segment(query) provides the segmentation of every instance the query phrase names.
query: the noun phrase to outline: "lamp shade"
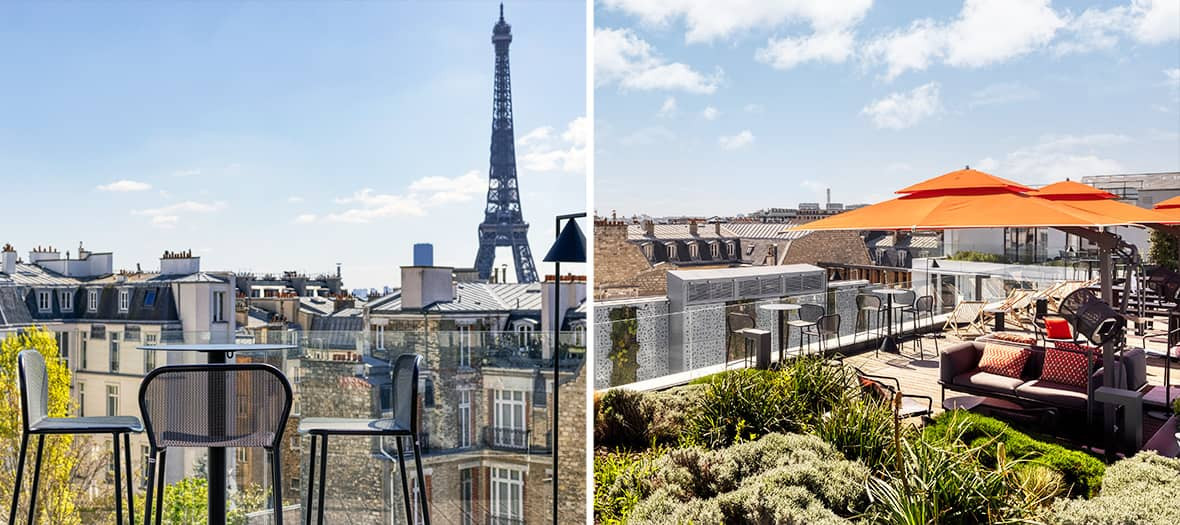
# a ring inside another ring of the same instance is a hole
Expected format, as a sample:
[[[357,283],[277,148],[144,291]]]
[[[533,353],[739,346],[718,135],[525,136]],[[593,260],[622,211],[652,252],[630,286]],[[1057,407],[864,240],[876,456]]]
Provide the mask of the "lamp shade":
[[[576,221],[571,219],[567,223],[543,259],[544,262],[586,263],[586,247],[585,238]]]

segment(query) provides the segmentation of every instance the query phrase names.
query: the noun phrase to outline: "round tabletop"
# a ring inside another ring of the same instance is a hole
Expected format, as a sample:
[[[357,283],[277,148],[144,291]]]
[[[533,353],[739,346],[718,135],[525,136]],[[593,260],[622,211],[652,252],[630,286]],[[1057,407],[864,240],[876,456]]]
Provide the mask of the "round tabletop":
[[[793,311],[798,310],[802,307],[798,304],[782,303],[773,303],[771,304],[767,304],[759,305],[759,309],[765,310],[776,311]]]
[[[893,289],[886,288],[884,289],[879,289],[873,290],[873,293],[876,293],[892,295],[897,295],[909,293],[911,292],[911,290]]]
[[[172,351],[195,352],[244,352],[259,351],[268,352],[288,350],[298,348],[298,345],[286,344],[245,344],[230,343],[226,344],[169,344],[145,345],[137,348],[148,351]]]

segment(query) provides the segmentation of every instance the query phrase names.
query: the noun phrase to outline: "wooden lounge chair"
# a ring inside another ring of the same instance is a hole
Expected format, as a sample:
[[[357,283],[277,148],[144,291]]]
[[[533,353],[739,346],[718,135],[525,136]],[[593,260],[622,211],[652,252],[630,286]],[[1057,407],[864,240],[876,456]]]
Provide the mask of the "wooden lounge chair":
[[[1004,300],[985,305],[983,324],[985,326],[993,320],[996,312],[1001,311],[1005,313],[1005,324],[1013,323],[1022,329],[1029,320],[1028,311],[1033,304],[1035,292],[1031,290],[1014,289]]]
[[[985,326],[984,313],[985,303],[982,301],[961,301],[949,315],[947,320],[943,328],[944,332],[949,330],[953,331],[957,337],[961,337],[963,332],[969,333],[973,329],[977,331],[980,335],[986,332]],[[962,324],[967,324],[966,328],[960,328]]]

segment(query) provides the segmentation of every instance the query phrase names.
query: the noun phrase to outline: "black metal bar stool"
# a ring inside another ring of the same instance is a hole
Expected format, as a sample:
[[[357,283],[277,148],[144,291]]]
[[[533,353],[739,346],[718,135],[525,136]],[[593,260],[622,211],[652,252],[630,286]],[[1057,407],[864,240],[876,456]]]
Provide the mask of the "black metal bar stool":
[[[150,444],[145,522],[150,524],[155,499],[155,524],[161,524],[167,448],[247,447],[265,449],[271,465],[274,524],[282,525],[282,482],[279,449],[293,400],[292,389],[286,377],[275,366],[259,363],[168,365],[154,370],[144,378],[139,391],[139,402]],[[210,399],[220,399],[236,402],[236,410],[211,410],[209,404]],[[159,479],[155,478],[159,462]]]
[[[423,521],[425,525],[430,525],[429,509],[426,500],[425,479],[421,459],[418,416],[419,397],[418,384],[422,357],[414,354],[406,354],[398,357],[393,367],[393,414],[391,418],[374,419],[352,418],[303,418],[297,432],[311,435],[311,451],[308,455],[309,468],[306,511],[306,523],[310,525],[314,506],[317,436],[320,440],[320,465],[318,521],[320,525],[324,524],[328,435],[391,437],[395,438],[407,523],[414,523],[405,463],[402,439],[410,439],[413,448]]]
[[[22,417],[22,435],[12,503],[9,515],[9,525],[13,525],[19,503],[25,459],[29,436],[34,435],[38,437],[37,449],[27,521],[30,525],[34,523],[38,488],[45,436],[55,435],[111,434],[113,438],[113,458],[117,523],[122,523],[121,472],[119,466],[120,436],[123,440],[129,520],[134,525],[134,506],[129,434],[143,432],[143,427],[138,418],[131,416],[71,417],[48,417],[48,374],[44,357],[38,350],[22,350],[18,355],[18,363]]]

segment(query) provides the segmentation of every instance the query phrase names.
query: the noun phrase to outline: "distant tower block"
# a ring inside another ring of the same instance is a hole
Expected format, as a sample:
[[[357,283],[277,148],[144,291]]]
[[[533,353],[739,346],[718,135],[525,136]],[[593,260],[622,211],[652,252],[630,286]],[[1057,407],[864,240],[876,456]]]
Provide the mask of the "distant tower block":
[[[433,245],[429,243],[417,243],[413,245],[413,266],[433,266]]]
[[[517,283],[532,283],[538,280],[536,269],[527,238],[528,224],[523,221],[517,181],[509,61],[509,45],[512,41],[511,26],[503,19],[503,4],[500,8],[500,18],[493,28],[492,42],[495,50],[495,69],[493,115],[490,154],[489,182],[484,220],[478,228],[479,247],[475,263],[480,278],[485,280],[491,277],[496,247],[511,247],[516,269]]]

